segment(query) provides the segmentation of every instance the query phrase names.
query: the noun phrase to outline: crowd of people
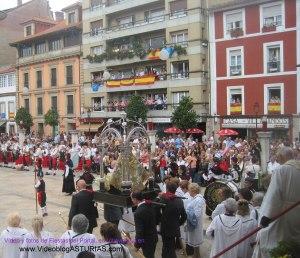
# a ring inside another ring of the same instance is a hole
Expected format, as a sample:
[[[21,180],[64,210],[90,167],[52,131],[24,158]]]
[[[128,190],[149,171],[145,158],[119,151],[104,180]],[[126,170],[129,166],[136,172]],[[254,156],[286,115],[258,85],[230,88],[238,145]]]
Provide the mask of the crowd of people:
[[[162,258],[176,258],[176,249],[181,249],[184,254],[199,258],[205,233],[212,243],[211,256],[212,257],[260,225],[267,227],[262,230],[226,253],[222,257],[234,258],[269,257],[269,249],[274,248],[279,240],[288,240],[299,241],[299,223],[296,218],[297,209],[290,213],[288,217],[270,225],[271,219],[283,208],[298,201],[297,179],[300,175],[299,144],[297,139],[292,143],[282,140],[272,140],[270,147],[270,161],[267,168],[268,175],[263,174],[263,170],[260,165],[260,146],[256,139],[246,139],[226,137],[217,140],[213,136],[205,136],[200,140],[196,140],[191,136],[174,135],[157,139],[154,153],[149,152],[146,139],[136,137],[131,143],[132,154],[138,159],[145,169],[152,170],[159,191],[158,198],[154,202],[146,199],[142,192],[132,192],[131,197],[134,208],[124,209],[104,204],[104,218],[107,222],[99,226],[103,240],[98,240],[92,233],[97,226],[98,209],[93,200],[93,182],[95,178],[91,172],[99,173],[103,161],[104,173],[114,173],[120,153],[121,139],[100,139],[108,146],[103,154],[98,152],[99,134],[92,139],[80,135],[78,144],[71,144],[71,138],[63,133],[52,139],[41,139],[30,135],[21,146],[17,137],[1,136],[0,165],[9,167],[28,170],[32,164],[39,175],[35,186],[43,216],[47,216],[44,175],[56,175],[58,169],[63,172],[63,187],[62,191],[72,195],[68,224],[69,228],[54,245],[49,242],[51,234],[43,230],[43,217],[35,217],[32,223],[33,233],[20,228],[20,217],[16,214],[10,215],[8,226],[2,233],[0,238],[4,252],[3,257],[41,257],[39,252],[20,251],[19,246],[26,246],[26,238],[47,239],[42,246],[49,247],[60,246],[60,250],[48,254],[62,253],[63,257],[132,257],[127,246],[130,245],[146,258],[154,257],[159,234],[162,241]],[[239,189],[235,192],[225,185],[219,189],[219,203],[211,212],[207,211],[207,201],[203,195],[203,188],[216,181],[231,182]],[[80,246],[75,238],[86,239],[86,253],[71,246],[74,239],[74,246]],[[7,245],[7,236],[18,238],[19,245]],[[205,210],[211,222],[204,233]],[[78,180],[74,180],[75,174],[80,172]],[[135,230],[135,238],[131,240],[131,234]],[[122,231],[127,240],[122,240]],[[292,187],[288,192],[285,185]],[[63,247],[73,249],[67,252]],[[15,256],[9,250],[15,250]],[[110,251],[117,250],[115,254]]]

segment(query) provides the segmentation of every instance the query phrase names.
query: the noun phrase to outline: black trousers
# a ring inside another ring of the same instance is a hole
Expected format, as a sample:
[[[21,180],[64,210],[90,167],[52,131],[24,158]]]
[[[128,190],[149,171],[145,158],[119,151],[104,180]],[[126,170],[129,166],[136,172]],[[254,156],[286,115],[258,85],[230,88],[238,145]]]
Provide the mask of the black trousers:
[[[175,240],[175,236],[171,237],[170,236],[166,236],[162,235],[162,240],[163,244],[162,249],[162,258],[177,258],[175,250],[176,249]]]
[[[147,244],[146,245],[142,247],[143,254],[145,257],[146,258],[154,258],[155,256],[155,251],[157,243],[158,242],[154,241],[152,242],[147,242]]]

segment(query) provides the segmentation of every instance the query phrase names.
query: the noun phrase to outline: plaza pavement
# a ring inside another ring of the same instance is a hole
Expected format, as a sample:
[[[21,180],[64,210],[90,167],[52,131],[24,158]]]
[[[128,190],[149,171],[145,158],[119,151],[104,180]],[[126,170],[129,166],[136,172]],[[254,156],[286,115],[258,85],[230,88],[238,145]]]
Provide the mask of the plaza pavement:
[[[1,231],[6,228],[7,224],[6,219],[8,214],[12,212],[19,212],[22,218],[21,226],[31,231],[31,220],[35,213],[35,200],[34,177],[34,173],[31,171],[17,171],[14,169],[0,167],[0,229]],[[68,222],[68,216],[71,200],[71,196],[67,196],[61,192],[62,188],[62,172],[58,172],[57,176],[47,175],[44,177],[46,184],[48,216],[44,218],[44,228],[56,237],[60,237],[66,230],[66,226],[64,222]],[[205,258],[209,257],[210,244],[210,240],[205,238],[205,240],[201,247],[201,258]],[[98,239],[101,239],[99,230],[99,226],[104,222],[103,211],[99,209],[98,227],[93,230]],[[161,239],[159,239],[155,257],[161,257]],[[204,228],[206,229],[210,221],[205,217]],[[64,220],[58,215],[60,211]],[[98,203],[98,208],[102,207],[102,204]],[[179,253],[178,253],[178,257],[185,257]],[[131,254],[135,257],[133,250]],[[40,210],[38,207],[38,211],[40,215]],[[93,189],[97,189],[96,185]]]

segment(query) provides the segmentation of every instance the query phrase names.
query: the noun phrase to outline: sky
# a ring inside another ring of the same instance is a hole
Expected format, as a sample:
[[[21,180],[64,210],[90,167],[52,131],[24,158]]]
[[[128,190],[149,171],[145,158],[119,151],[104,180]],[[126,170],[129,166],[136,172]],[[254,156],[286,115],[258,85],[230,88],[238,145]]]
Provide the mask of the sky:
[[[79,0],[48,0],[51,7],[53,11],[58,11],[65,7],[78,1]],[[0,10],[4,10],[9,8],[14,7],[17,5],[17,0],[0,0]],[[28,0],[23,0],[23,3],[30,1]]]

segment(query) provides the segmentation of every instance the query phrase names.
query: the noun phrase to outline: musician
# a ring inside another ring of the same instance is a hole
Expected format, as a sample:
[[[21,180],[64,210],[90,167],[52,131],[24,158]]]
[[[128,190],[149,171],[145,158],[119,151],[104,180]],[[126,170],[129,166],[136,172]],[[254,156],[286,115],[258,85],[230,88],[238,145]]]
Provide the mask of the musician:
[[[84,143],[83,150],[83,154],[84,164],[85,164],[87,169],[90,169],[91,165],[91,149],[89,148],[87,142],[85,145]]]
[[[142,248],[143,254],[146,258],[155,258],[155,252],[156,246],[158,239],[156,225],[157,224],[156,220],[156,216],[154,208],[151,203],[147,203],[144,198],[141,192],[134,192],[130,195],[134,206],[138,206],[134,214],[135,230],[136,228],[135,244],[134,244],[137,249]]]
[[[240,166],[239,166],[237,157],[233,156],[231,159],[231,167],[230,171],[231,179],[232,180],[236,183],[238,183],[241,179],[242,175],[241,174]]]
[[[217,216],[221,214],[224,214],[226,210],[225,207],[225,201],[229,198],[231,198],[233,194],[231,190],[227,187],[224,187],[220,189],[220,195],[222,202],[217,205],[215,209],[212,213],[211,218],[213,219]]]
[[[24,144],[22,149],[23,155],[23,162],[24,170],[25,170],[29,171],[30,159],[30,150],[29,145],[25,139]]]
[[[64,171],[65,169],[65,159],[66,151],[66,147],[62,141],[58,148],[59,154],[59,170],[60,170]]]
[[[42,175],[39,175],[37,180],[35,186],[36,189],[38,202],[41,208],[42,214],[43,217],[48,215],[47,211],[46,202],[45,182]]]
[[[50,163],[49,170],[51,174],[56,175],[57,167],[57,161],[59,153],[58,144],[53,143],[52,147],[50,151]],[[53,173],[52,172],[53,169]]]
[[[44,146],[42,149],[42,166],[44,169],[49,168],[49,162],[50,158],[49,160],[50,154],[49,156],[49,151],[48,147]]]

